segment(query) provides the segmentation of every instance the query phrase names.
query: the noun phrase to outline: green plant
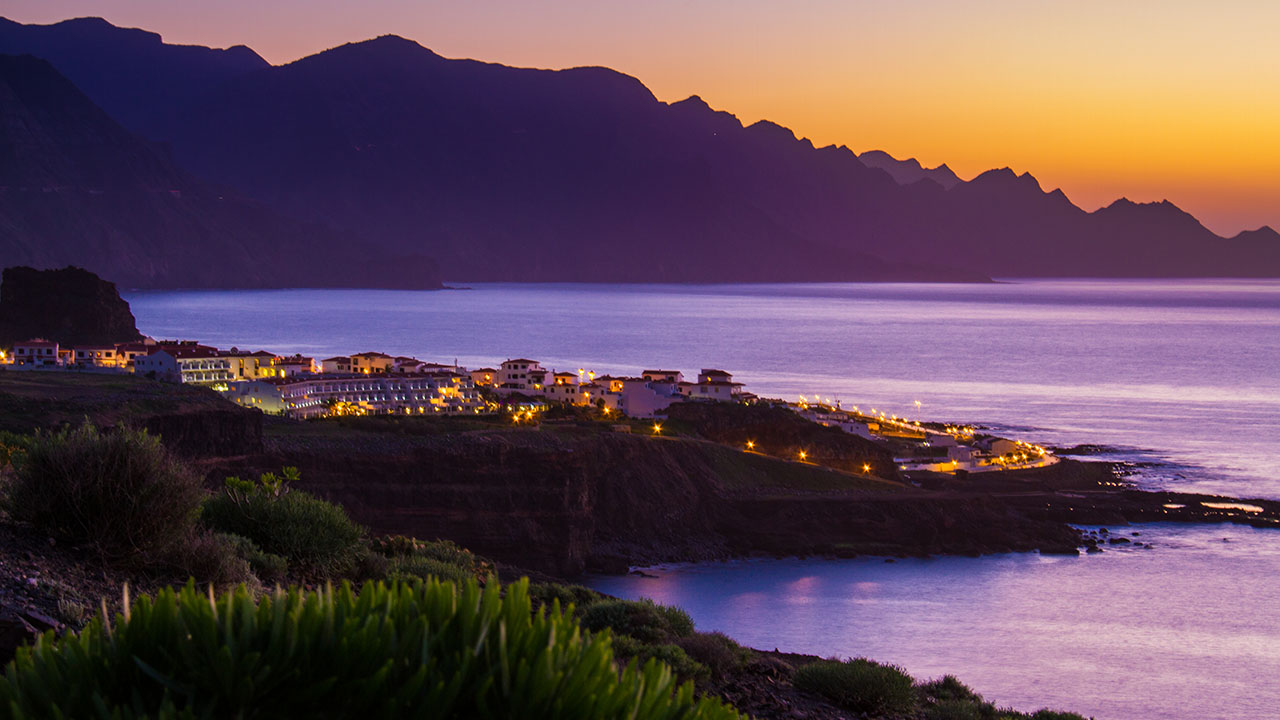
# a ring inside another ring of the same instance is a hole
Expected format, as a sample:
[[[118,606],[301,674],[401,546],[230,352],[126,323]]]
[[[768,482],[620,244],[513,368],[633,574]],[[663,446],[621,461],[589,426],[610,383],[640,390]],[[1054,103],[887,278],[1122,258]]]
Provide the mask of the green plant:
[[[493,573],[492,565],[451,541],[441,540],[430,542],[402,536],[388,536],[373,540],[370,544],[372,552],[387,558],[385,573],[390,579],[433,576],[443,579],[461,581],[471,578],[482,579]]]
[[[475,579],[475,574],[473,570],[445,562],[429,557],[412,555],[393,558],[388,562],[387,576],[388,580],[434,577],[443,580],[463,582],[469,579]]]
[[[246,561],[255,576],[267,587],[285,583],[287,579],[287,561],[281,556],[262,551],[253,541],[248,538],[231,534],[218,534],[230,542],[236,555]]]
[[[922,693],[928,697],[938,700],[952,700],[981,701],[982,697],[952,675],[944,675],[943,677],[924,683],[919,686]]]
[[[21,435],[5,431],[0,431],[0,472],[14,469],[20,465],[31,442],[30,436]]]
[[[604,595],[592,589],[578,585],[568,585],[556,583],[535,583],[530,585],[530,594],[536,605],[545,605],[550,606],[558,602],[561,608],[567,609],[572,605],[577,613],[590,605],[605,599]]]
[[[638,601],[618,600],[604,600],[593,604],[581,612],[580,618],[584,627],[593,631],[609,628],[618,633],[629,635],[645,643],[663,642],[690,636],[694,633],[694,625],[687,612],[679,608],[656,605],[652,600],[644,599]]]
[[[59,717],[359,717],[473,718],[480,717],[729,720],[740,715],[717,700],[694,698],[692,684],[676,685],[670,668],[655,660],[617,670],[607,634],[584,635],[572,619],[559,613],[533,612],[525,580],[501,589],[496,584],[426,582],[365,585],[357,595],[348,584],[319,591],[277,590],[256,603],[243,587],[218,597],[202,594],[193,585],[128,602],[113,621],[97,618],[81,633],[57,639],[49,632],[19,652],[0,682],[0,718]]]
[[[1029,716],[1030,720],[1087,720],[1081,715],[1076,713],[1068,712],[1056,711],[1048,709],[1042,709]]]
[[[284,558],[291,569],[305,577],[331,578],[353,571],[365,549],[362,543],[364,529],[352,522],[341,507],[300,491],[290,491],[287,485],[273,483],[265,474],[257,484],[230,477],[224,492],[204,502],[201,519],[210,529],[247,538],[264,552]],[[285,468],[285,479],[297,479],[297,474]]]
[[[749,659],[749,653],[736,642],[722,633],[714,632],[712,633],[696,633],[680,640],[676,643],[689,657],[708,668],[712,676],[721,678],[740,667]]]
[[[914,712],[917,704],[916,692],[912,678],[896,666],[879,664],[862,657],[847,661],[823,660],[800,667],[795,673],[794,684],[797,688],[824,696],[838,706],[854,711],[874,715],[906,715]]]
[[[622,661],[634,661],[638,663],[645,663],[651,659],[655,659],[668,665],[681,680],[701,680],[710,677],[710,669],[693,659],[678,646],[670,643],[646,643],[628,635],[618,634],[613,636],[613,647],[616,657]]]
[[[207,583],[222,588],[251,581],[251,568],[246,559],[239,554],[237,544],[231,536],[217,533],[201,528],[192,532],[180,548],[175,551],[172,558],[182,573],[200,583]]]
[[[689,656],[680,646],[673,644],[643,645],[639,652],[633,656],[638,662],[643,663],[655,659],[668,665],[681,681],[691,680],[697,681],[709,678],[711,673],[708,667]]]
[[[925,720],[998,720],[1002,716],[991,704],[979,701],[956,699],[943,699],[926,708],[924,714]]]
[[[190,535],[204,492],[199,478],[144,430],[119,429],[103,432],[88,423],[52,433],[38,432],[31,440],[2,501],[12,518],[30,523],[40,531],[77,544],[88,544],[104,559],[140,558],[151,562],[165,556]]]

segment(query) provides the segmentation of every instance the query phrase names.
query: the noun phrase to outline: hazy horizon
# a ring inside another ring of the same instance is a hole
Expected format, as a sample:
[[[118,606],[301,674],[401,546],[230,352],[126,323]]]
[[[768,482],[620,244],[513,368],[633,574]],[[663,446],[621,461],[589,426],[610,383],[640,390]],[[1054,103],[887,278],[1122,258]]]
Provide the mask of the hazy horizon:
[[[1059,187],[1080,207],[1092,211],[1124,196],[1138,203],[1169,199],[1224,236],[1280,222],[1280,97],[1264,91],[1280,81],[1280,54],[1268,32],[1280,22],[1280,6],[1245,0],[1211,8],[1185,3],[1025,4],[994,0],[961,8],[932,0],[908,4],[816,2],[785,11],[759,0],[689,4],[663,0],[638,6],[614,6],[567,0],[528,6],[503,0],[434,6],[390,0],[353,6],[290,0],[264,6],[237,1],[188,7],[155,0],[70,0],[54,4],[33,0],[13,0],[5,14],[17,22],[46,24],[81,16],[101,16],[116,25],[149,29],[175,44],[248,45],[273,64],[283,64],[339,45],[387,34],[403,35],[443,55],[527,67],[605,66],[639,78],[663,101],[675,102],[695,94],[748,124],[766,118],[820,145],[846,145],[859,153],[876,148],[930,167],[945,163],[966,180],[1000,166],[1035,175],[1047,191]]]

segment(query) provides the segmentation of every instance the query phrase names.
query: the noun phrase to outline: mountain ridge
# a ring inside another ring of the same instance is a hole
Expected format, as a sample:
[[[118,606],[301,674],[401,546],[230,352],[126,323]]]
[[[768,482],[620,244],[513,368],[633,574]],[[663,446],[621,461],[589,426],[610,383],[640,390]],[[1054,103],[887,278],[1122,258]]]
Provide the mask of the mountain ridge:
[[[733,114],[713,108],[697,95],[672,103],[661,102],[636,78],[601,67],[542,70],[442,57],[412,40],[390,35],[333,48],[284,65],[220,70],[220,79],[182,102],[156,108],[141,94],[131,114],[148,117],[181,166],[206,180],[239,190],[277,212],[364,237],[379,248],[435,255],[448,275],[459,280],[556,280],[685,282],[910,279],[980,279],[987,276],[1112,276],[1280,276],[1280,252],[1267,232],[1241,233],[1229,239],[1163,212],[1126,209],[1085,212],[1058,189],[1046,192],[1034,175],[995,168],[963,182],[943,164],[933,169],[874,150],[858,155],[845,146],[821,147],[768,119],[746,126]]]
[[[0,266],[25,265],[48,270],[78,264],[126,287],[270,287],[343,285],[346,275],[376,286],[440,287],[434,266],[424,261],[339,250],[346,238],[314,224],[297,222],[233,193],[206,185],[177,167],[153,144],[134,136],[94,104],[47,61],[31,56],[0,55],[0,160],[0,239]],[[404,277],[414,269],[421,273],[421,278]],[[385,258],[384,264],[368,258]]]

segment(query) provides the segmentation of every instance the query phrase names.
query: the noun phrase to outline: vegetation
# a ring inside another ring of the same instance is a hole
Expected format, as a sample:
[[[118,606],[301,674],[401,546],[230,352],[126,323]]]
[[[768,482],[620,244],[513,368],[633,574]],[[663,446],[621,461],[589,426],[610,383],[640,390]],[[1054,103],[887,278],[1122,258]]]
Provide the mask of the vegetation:
[[[263,474],[256,483],[233,477],[227,479],[225,491],[205,502],[201,515],[202,522],[215,531],[248,538],[261,552],[283,558],[293,572],[310,579],[341,577],[355,570],[366,551],[363,528],[351,521],[342,507],[290,488],[299,477],[297,468],[285,468],[281,476],[271,473]]]
[[[75,544],[88,544],[103,558],[158,561],[169,556],[175,548],[191,536],[204,491],[197,476],[145,431],[124,428],[103,432],[87,422],[80,426],[51,433],[38,432],[29,442],[4,495],[4,507],[15,520],[27,522],[40,531]]]
[[[738,717],[713,701],[694,701],[688,683],[677,691],[672,676],[712,689],[753,660],[751,653],[721,633],[697,633],[687,612],[648,601],[615,600],[582,586],[548,583],[498,588],[492,564],[451,542],[393,536],[370,540],[340,507],[293,488],[300,474],[290,467],[248,481],[229,477],[223,490],[210,498],[193,472],[144,431],[101,431],[87,423],[77,428],[28,436],[0,434],[0,508],[43,533],[94,548],[105,563],[236,589],[216,600],[187,588],[140,600],[111,622],[100,616],[79,635],[57,640],[48,634],[0,679],[0,718],[44,716],[55,703],[65,717],[267,716],[301,714],[414,714],[424,717],[467,717],[478,713],[592,717],[636,711],[635,717]],[[854,712],[931,720],[1082,720],[1079,715],[1043,710],[1030,716],[994,706],[951,676],[917,685],[898,668],[861,659],[812,663],[796,671],[793,684]],[[56,615],[74,627],[90,620],[92,605],[72,593],[58,596]],[[358,596],[348,586],[315,593],[279,589],[288,583],[367,579],[391,581],[367,585]],[[619,675],[612,658],[631,665]],[[727,452],[737,462],[755,457]]]
[[[661,642],[676,638],[686,638],[694,634],[694,623],[683,609],[658,605],[648,599],[636,601],[609,599],[592,604],[581,612],[582,625],[587,629],[597,631],[608,628],[647,643]]]
[[[444,718],[495,717],[552,718],[737,718],[737,713],[714,699],[694,699],[692,685],[676,686],[671,671],[656,661],[615,669],[608,633],[585,637],[572,619],[558,612],[532,611],[526,580],[501,589],[495,581],[482,588],[474,581],[459,585],[434,581],[367,585],[357,594],[349,585],[313,592],[275,590],[257,603],[243,587],[217,598],[198,592],[193,585],[135,601],[110,622],[98,617],[78,636],[43,636],[33,648],[22,649],[0,685],[0,717],[43,717],[55,703],[64,717],[213,717],[356,716]]]
[[[723,679],[747,663],[750,657],[750,652],[742,647],[732,639],[720,632],[696,633],[678,641],[678,646],[691,658],[707,668],[712,678]]]
[[[797,688],[823,696],[838,706],[856,712],[880,716],[903,716],[914,712],[917,706],[917,697],[913,679],[897,666],[880,664],[864,658],[857,658],[846,661],[826,660],[805,665],[796,671],[794,683]]]
[[[580,609],[592,604],[607,599],[600,593],[584,586],[553,583],[535,583],[530,586],[530,594],[536,604],[549,606],[556,603],[567,610],[571,606],[576,609]]]
[[[387,559],[386,576],[390,579],[408,579],[432,576],[440,579],[461,582],[474,579],[483,580],[493,572],[492,564],[479,558],[469,551],[449,541],[428,542],[402,536],[392,536],[373,541],[372,550]]]

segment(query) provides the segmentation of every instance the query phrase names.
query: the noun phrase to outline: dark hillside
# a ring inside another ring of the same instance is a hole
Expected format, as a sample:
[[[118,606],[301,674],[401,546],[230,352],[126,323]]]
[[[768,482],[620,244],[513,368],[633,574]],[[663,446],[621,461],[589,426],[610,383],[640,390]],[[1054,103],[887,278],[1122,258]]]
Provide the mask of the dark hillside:
[[[154,147],[121,127],[45,61],[29,56],[0,56],[0,266],[25,265],[41,268],[85,267],[126,287],[262,287],[347,286],[433,288],[440,285],[434,263],[409,250],[398,256],[358,247],[319,226],[295,222],[260,205],[210,187],[182,171]]]

